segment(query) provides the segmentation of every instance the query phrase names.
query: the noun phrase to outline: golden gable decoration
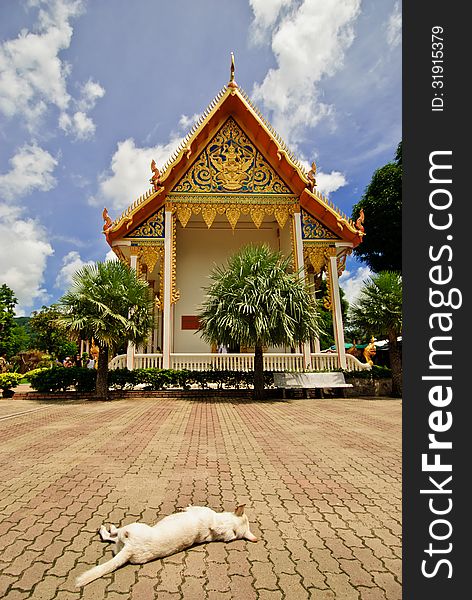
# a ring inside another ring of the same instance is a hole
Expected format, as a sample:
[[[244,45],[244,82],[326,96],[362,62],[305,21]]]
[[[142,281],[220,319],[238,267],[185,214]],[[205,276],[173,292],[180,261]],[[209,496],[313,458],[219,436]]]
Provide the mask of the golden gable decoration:
[[[234,197],[228,197],[227,202],[223,203],[213,202],[208,202],[208,196],[205,196],[206,202],[191,202],[185,195],[184,202],[176,202],[168,203],[168,207],[178,218],[183,228],[185,228],[192,214],[196,215],[201,214],[204,221],[209,229],[211,227],[217,215],[225,215],[234,231],[241,215],[249,215],[257,228],[261,226],[265,216],[269,216],[274,215],[274,216],[282,230],[290,217],[299,210],[296,202],[288,202],[280,205],[273,203],[260,203],[258,198],[252,204],[238,203],[234,202]]]
[[[317,219],[304,210],[301,211],[302,227],[302,237],[303,241],[318,240],[337,240],[341,239]]]
[[[272,168],[238,125],[234,119],[230,116],[196,160],[190,169],[172,190],[171,195],[178,194],[198,193],[207,194],[217,193],[242,194],[289,194],[293,193]]]
[[[163,239],[165,236],[165,221],[164,208],[161,208],[138,227],[124,237],[126,238],[139,239],[147,239],[154,238]]]

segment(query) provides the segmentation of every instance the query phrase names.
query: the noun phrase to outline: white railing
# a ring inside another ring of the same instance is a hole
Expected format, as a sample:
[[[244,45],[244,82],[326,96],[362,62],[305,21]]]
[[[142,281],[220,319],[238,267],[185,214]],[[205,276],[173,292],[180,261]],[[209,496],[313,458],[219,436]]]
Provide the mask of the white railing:
[[[335,353],[312,353],[310,356],[311,362],[311,366],[310,370],[314,371],[331,370],[335,370],[339,369],[339,356]]]
[[[299,372],[304,371],[303,354],[284,354],[268,353],[264,355],[264,369],[268,371],[282,372],[287,371],[295,371]]]
[[[153,354],[134,354],[134,369],[147,368],[162,368],[162,354]]]
[[[127,357],[126,353],[121,355],[117,355],[110,360],[109,365],[109,369],[114,369],[125,368],[126,366],[127,361]]]
[[[230,353],[225,354],[205,353],[192,354],[180,353],[173,353],[171,356],[171,368],[178,370],[181,369],[196,370],[200,371],[212,369],[217,370],[252,371],[254,367],[254,355],[247,353]],[[264,365],[264,369],[270,371],[299,371],[303,370],[303,358],[301,354],[289,354],[267,353],[263,355]]]
[[[254,355],[247,353],[222,354],[208,353],[173,353],[170,357],[170,365],[172,369],[179,370],[185,369],[201,371],[210,370],[253,371]],[[286,371],[301,372],[305,370],[302,354],[265,353],[263,358],[264,362],[264,369],[268,371],[282,372]],[[339,370],[339,359],[337,353],[313,353],[310,355],[311,363],[310,370]],[[134,368],[162,368],[163,360],[162,354],[146,354],[136,353],[134,357]],[[362,363],[354,356],[346,354],[347,370],[359,371],[371,368],[366,363]],[[126,353],[114,357],[109,364],[110,369],[122,368],[126,367],[127,361]]]
[[[367,363],[363,363],[356,357],[350,354],[346,354],[347,368],[347,370],[358,371],[367,370],[371,370],[371,366]]]

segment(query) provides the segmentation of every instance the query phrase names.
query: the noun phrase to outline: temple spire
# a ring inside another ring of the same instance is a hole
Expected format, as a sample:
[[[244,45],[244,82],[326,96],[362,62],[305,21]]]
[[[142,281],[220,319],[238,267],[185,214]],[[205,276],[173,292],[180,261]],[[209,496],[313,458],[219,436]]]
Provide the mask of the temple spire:
[[[234,76],[235,78],[235,67],[234,54],[235,53],[231,52],[231,59],[230,76],[230,80],[228,84],[228,87],[235,88],[239,87],[238,86],[235,81]]]

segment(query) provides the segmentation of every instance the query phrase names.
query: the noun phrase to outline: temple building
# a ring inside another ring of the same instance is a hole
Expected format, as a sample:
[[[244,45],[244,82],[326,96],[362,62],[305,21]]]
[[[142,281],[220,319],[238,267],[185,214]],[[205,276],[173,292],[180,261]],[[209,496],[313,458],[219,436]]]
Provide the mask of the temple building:
[[[308,173],[234,80],[234,64],[233,60],[230,81],[218,94],[162,169],[152,162],[151,188],[141,196],[113,222],[105,209],[103,230],[108,243],[117,256],[147,279],[155,297],[155,326],[144,348],[128,347],[128,354],[114,357],[110,367],[149,367],[201,369],[212,368],[250,370],[253,358],[250,348],[241,348],[236,343],[223,354],[203,341],[198,331],[197,311],[202,302],[212,267],[225,264],[227,259],[244,245],[262,243],[293,257],[293,268],[312,282],[325,272],[329,291],[324,303],[332,309],[337,353],[322,353],[317,339],[298,348],[268,348],[265,354],[265,368],[272,370],[294,370],[336,368],[360,369],[364,366],[345,350],[338,279],[344,268],[347,256],[363,240],[362,218],[355,224],[316,189],[316,167],[314,163]]]

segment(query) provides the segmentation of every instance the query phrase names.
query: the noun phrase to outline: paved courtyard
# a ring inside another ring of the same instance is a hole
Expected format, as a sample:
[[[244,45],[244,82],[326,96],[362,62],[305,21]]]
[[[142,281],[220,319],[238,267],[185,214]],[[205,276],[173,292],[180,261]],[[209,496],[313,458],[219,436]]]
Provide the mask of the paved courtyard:
[[[104,402],[41,403],[0,399],[0,597],[15,600],[26,598],[70,600],[77,598],[117,600],[226,599],[285,600],[401,600],[401,402],[397,400],[300,400],[253,403],[249,401],[208,401],[139,399]],[[209,543],[142,566],[128,565],[78,591],[73,588],[75,576],[112,556],[110,546],[99,541],[97,530],[101,523],[126,524],[140,519],[150,524],[190,503],[207,505],[217,510],[230,510],[242,502],[259,542]]]

